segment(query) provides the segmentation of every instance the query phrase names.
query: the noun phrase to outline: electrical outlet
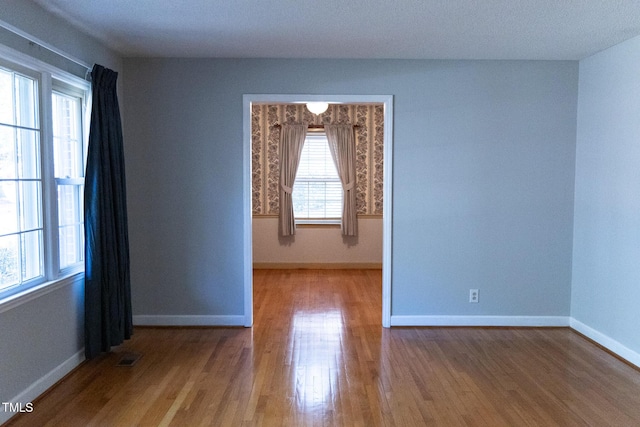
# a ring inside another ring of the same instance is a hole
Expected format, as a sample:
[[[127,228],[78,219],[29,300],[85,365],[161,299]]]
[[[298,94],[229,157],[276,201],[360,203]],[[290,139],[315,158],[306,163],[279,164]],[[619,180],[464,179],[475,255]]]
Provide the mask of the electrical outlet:
[[[479,290],[477,289],[470,289],[469,294],[469,302],[472,303],[478,303],[479,301]]]

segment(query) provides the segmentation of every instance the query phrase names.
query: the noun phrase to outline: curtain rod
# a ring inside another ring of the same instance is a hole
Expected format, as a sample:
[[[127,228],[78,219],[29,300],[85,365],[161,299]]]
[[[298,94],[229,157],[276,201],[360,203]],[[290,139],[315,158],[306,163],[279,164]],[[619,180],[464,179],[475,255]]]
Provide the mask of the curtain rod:
[[[324,129],[324,124],[309,124],[308,127],[308,129]],[[283,125],[277,123],[271,126],[272,127],[279,128]],[[355,128],[359,128],[362,126],[358,125],[352,125],[354,129]]]
[[[92,66],[49,44],[43,41],[0,19],[0,26],[24,39],[61,57],[86,69],[88,74],[92,69]]]

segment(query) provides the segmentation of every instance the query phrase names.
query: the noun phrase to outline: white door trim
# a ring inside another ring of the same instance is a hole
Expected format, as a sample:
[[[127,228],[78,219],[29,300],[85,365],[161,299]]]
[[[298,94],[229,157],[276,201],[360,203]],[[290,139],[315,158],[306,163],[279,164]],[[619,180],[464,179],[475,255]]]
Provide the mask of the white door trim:
[[[252,195],[251,136],[251,105],[255,103],[300,103],[318,101],[355,104],[380,103],[384,104],[384,130],[383,219],[383,252],[382,301],[382,327],[390,327],[391,316],[392,266],[391,260],[392,246],[392,186],[393,124],[393,95],[287,95],[265,94],[244,94],[243,99],[243,218],[244,238],[243,242],[244,264],[244,327],[251,327],[253,323],[253,285],[252,230]]]

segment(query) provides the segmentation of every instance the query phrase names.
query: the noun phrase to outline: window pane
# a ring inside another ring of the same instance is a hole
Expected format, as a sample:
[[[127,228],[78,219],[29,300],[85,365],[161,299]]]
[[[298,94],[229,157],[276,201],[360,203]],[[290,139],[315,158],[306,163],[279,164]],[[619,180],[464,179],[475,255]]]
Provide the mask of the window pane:
[[[4,182],[0,182],[0,235],[2,235],[19,232],[18,227],[17,194],[16,182],[10,181],[6,181]]]
[[[83,224],[84,222],[84,185],[80,185],[78,188],[79,211],[79,219]]]
[[[17,140],[18,154],[16,159],[18,168],[19,178],[26,179],[40,179],[40,156],[39,131],[22,130],[17,130],[16,133]]]
[[[42,248],[42,230],[35,231],[21,234],[22,242],[22,280],[25,281],[39,277],[43,275]]]
[[[60,248],[60,269],[65,268],[69,266],[83,261],[83,230],[81,226],[73,225],[75,226],[66,226],[60,227],[60,234],[59,238]]]
[[[16,164],[16,154],[15,150],[16,146],[15,135],[15,129],[10,127],[0,126],[0,179],[13,179],[17,177]]]
[[[53,110],[54,158],[55,176],[59,178],[75,178],[84,176],[83,159],[82,129],[81,124],[81,99],[77,97],[72,97],[61,94],[53,93]]]
[[[58,209],[59,225],[61,226],[78,224],[83,221],[82,214],[82,185],[58,185]]]
[[[324,217],[324,203],[325,183],[315,182],[309,182],[308,185],[309,209],[308,217],[319,218]]]
[[[330,218],[341,217],[341,212],[342,192],[340,184],[335,182],[317,182],[309,184],[310,212],[310,217]]]
[[[292,200],[294,212],[294,216],[297,218],[308,218],[309,203],[308,192],[308,187],[307,183],[296,182],[293,189],[292,196]]]
[[[15,74],[15,111],[16,115],[15,120],[15,124],[22,127],[33,128],[38,128],[37,111],[38,113],[37,100],[37,95],[36,82],[31,78]]]
[[[10,287],[19,283],[18,254],[19,253],[18,236],[16,235],[0,237],[0,290]]]
[[[298,169],[296,178],[337,178],[337,171],[329,150],[326,135],[311,135],[306,138]]]
[[[14,113],[13,92],[13,73],[3,69],[0,69],[0,123],[9,124],[13,124]]]
[[[40,181],[21,181],[20,186],[21,212],[21,230],[27,231],[42,227],[41,205],[40,200],[41,200]]]
[[[342,210],[342,188],[340,183],[328,181],[326,182],[305,182],[297,181],[294,187],[293,195],[294,213],[297,218],[340,218]]]

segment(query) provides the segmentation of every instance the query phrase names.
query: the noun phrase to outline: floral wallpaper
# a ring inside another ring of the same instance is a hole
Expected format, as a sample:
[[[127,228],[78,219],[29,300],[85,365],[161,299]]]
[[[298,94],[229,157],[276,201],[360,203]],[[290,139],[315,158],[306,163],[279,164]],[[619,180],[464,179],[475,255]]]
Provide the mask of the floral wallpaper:
[[[252,180],[253,198],[252,202],[254,215],[277,215],[279,211],[279,147],[280,127],[274,127],[275,124],[307,122],[311,124],[349,124],[360,125],[355,129],[357,160],[357,175],[356,179],[357,197],[357,211],[359,215],[381,215],[383,211],[383,128],[384,116],[383,105],[379,104],[356,105],[352,104],[332,104],[325,113],[317,116],[307,110],[304,104],[284,104],[272,105],[262,104],[252,106]]]

